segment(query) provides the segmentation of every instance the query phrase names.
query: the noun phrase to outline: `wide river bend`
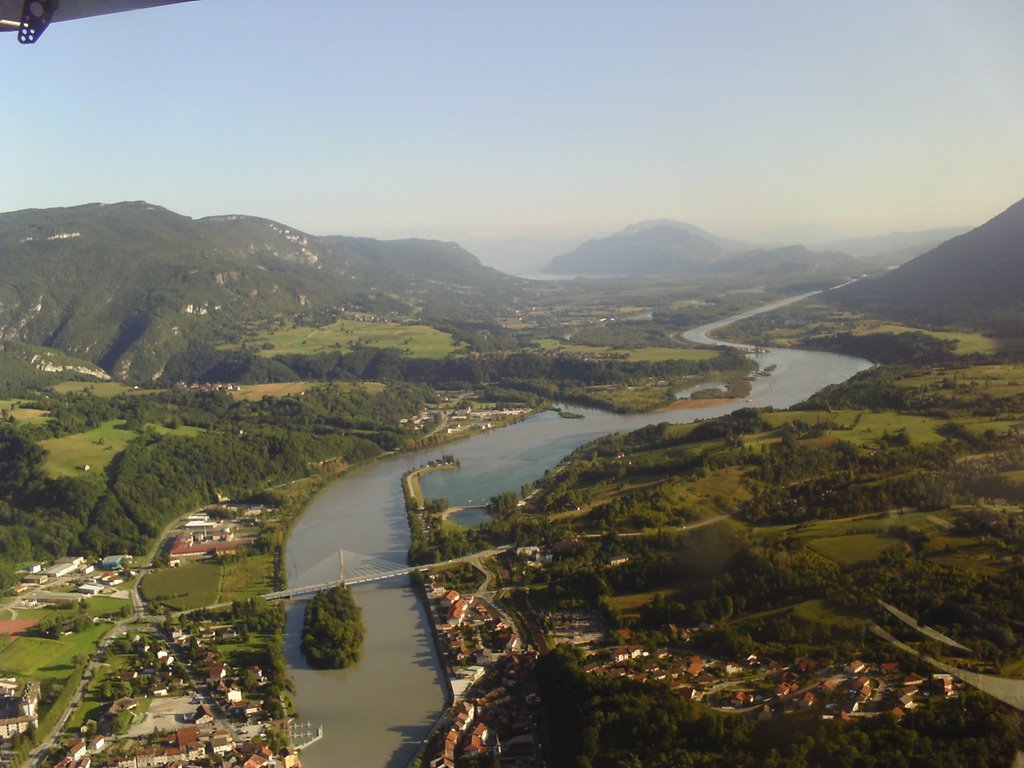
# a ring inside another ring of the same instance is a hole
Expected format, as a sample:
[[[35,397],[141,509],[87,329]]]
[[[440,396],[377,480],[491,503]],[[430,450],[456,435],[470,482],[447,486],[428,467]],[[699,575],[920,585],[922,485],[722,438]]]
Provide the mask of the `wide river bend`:
[[[624,416],[574,407],[585,419],[565,419],[552,412],[540,413],[516,424],[437,448],[391,456],[364,466],[337,480],[315,499],[295,525],[286,548],[288,579],[294,584],[314,566],[342,549],[403,564],[410,541],[400,482],[402,474],[446,453],[454,453],[461,461],[459,470],[426,474],[420,481],[427,497],[446,497],[454,504],[478,503],[504,490],[516,491],[539,477],[577,446],[602,435],[666,421],[681,423],[723,415],[743,406],[788,408],[830,384],[839,383],[871,365],[863,359],[821,352],[771,349],[757,356],[761,367],[776,365],[771,376],[755,378],[749,400],[659,413]],[[306,768],[404,768],[444,707],[445,684],[424,609],[404,578],[391,582],[355,587],[355,598],[362,609],[366,633],[361,662],[345,671],[310,670],[299,649],[304,601],[289,605],[285,649],[301,719],[324,725],[325,737],[302,754]],[[708,344],[707,333],[742,318],[805,298],[807,294],[688,331],[684,337]]]

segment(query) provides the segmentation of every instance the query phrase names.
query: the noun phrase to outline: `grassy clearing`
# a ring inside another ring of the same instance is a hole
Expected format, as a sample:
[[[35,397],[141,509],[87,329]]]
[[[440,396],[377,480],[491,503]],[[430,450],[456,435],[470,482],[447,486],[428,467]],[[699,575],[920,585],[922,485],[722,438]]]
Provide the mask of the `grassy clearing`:
[[[910,388],[926,388],[935,390],[950,399],[960,393],[983,393],[994,398],[1009,397],[1024,393],[1024,364],[997,364],[995,365],[978,365],[963,369],[949,370],[936,369],[931,373],[898,380],[899,385]]]
[[[834,439],[840,439],[861,446],[869,446],[875,443],[884,435],[905,431],[913,443],[939,442],[944,439],[936,430],[949,422],[944,419],[903,414],[892,411],[875,412],[855,410],[836,410],[827,414],[811,411],[796,411],[761,414],[763,419],[776,428],[786,423],[800,421],[813,426],[830,421],[839,427],[826,430],[825,435]],[[752,442],[765,441],[764,435],[753,438]]]
[[[104,596],[97,596],[88,599],[84,604],[87,612],[90,616],[109,617],[118,617],[123,609],[131,605],[130,599],[116,598]]]
[[[266,397],[279,397],[304,394],[307,384],[303,381],[265,384],[242,385],[239,390],[230,391],[232,398],[236,400],[255,401],[261,400]]]
[[[207,432],[204,428],[187,425],[182,425],[175,427],[170,427],[160,424],[147,423],[145,428],[151,429],[157,433],[163,435],[172,435],[180,437],[193,437]]]
[[[829,626],[849,626],[864,625],[869,623],[869,619],[853,615],[828,600],[814,599],[797,604],[794,608],[795,615],[800,618]]]
[[[73,634],[59,640],[30,637],[18,637],[0,655],[0,671],[12,675],[46,678],[66,678],[72,673],[74,657],[81,655],[88,656],[92,654],[100,639],[109,629],[111,625],[102,623],[90,627],[82,632]]]
[[[341,320],[322,328],[302,326],[284,328],[256,337],[251,343],[260,346],[260,355],[269,357],[279,354],[315,354],[326,351],[350,349],[357,345],[394,349],[406,352],[412,357],[441,358],[463,347],[451,335],[425,325],[409,325],[398,323],[368,321]]]
[[[586,357],[603,356],[623,356],[626,360],[638,362],[660,362],[674,360],[698,361],[712,359],[718,355],[716,351],[705,348],[692,349],[679,347],[647,347],[628,349],[603,346],[566,343],[557,339],[546,338],[538,340],[538,344],[545,350],[556,350],[562,353]]]
[[[303,381],[242,385],[237,389],[229,392],[234,400],[257,401],[267,397],[279,397],[301,395],[314,383]],[[358,383],[336,382],[331,386],[347,391],[358,387],[371,394],[375,394],[386,389],[387,384],[367,381]]]
[[[590,389],[585,393],[588,397],[600,402],[609,409],[632,413],[646,412],[665,405],[673,400],[674,387],[659,386],[652,384],[646,385],[621,387],[610,389]]]
[[[250,635],[248,642],[217,643],[217,649],[223,656],[229,666],[235,669],[243,669],[252,665],[262,666],[268,664],[268,650],[274,641],[274,636],[255,632]]]
[[[699,512],[710,513],[734,513],[740,505],[752,498],[752,494],[742,482],[744,471],[743,467],[729,467],[709,472],[706,477],[681,483],[678,497],[680,504]]]
[[[956,342],[956,353],[961,354],[970,354],[974,353],[991,354],[1000,350],[1000,344],[998,340],[979,333],[963,332],[941,332],[899,324],[870,321],[860,321],[852,332],[856,335],[862,335],[872,333],[886,333],[899,334],[909,332],[920,332],[936,338]]]
[[[185,563],[175,568],[168,568],[147,574],[140,586],[146,601],[165,605],[174,610],[189,610],[219,603],[222,576],[220,564],[202,562],[200,563]]]
[[[17,422],[36,422],[43,421],[49,417],[49,412],[45,410],[30,408],[17,407],[10,410],[9,415]]]
[[[47,451],[46,466],[47,472],[54,477],[67,476],[80,477],[87,473],[81,468],[88,464],[90,473],[101,473],[138,433],[124,428],[125,420],[111,420],[95,429],[72,435],[40,441],[39,445]],[[190,426],[171,428],[157,424],[148,424],[147,427],[158,433],[187,437],[192,437],[205,432],[202,428]]]
[[[220,592],[217,602],[227,602],[261,596],[275,589],[273,578],[273,555],[269,554],[247,556],[241,559],[225,564],[222,569]]]
[[[144,390],[121,383],[112,381],[106,382],[95,382],[69,381],[54,385],[51,389],[58,394],[87,391],[98,397],[113,397],[123,394],[145,394],[159,390]]]
[[[671,600],[676,593],[672,590],[656,590],[647,592],[626,594],[613,596],[609,598],[610,604],[617,610],[624,614],[637,614],[641,608],[651,603],[654,599],[656,595],[660,594],[668,600]]]
[[[902,540],[884,535],[872,534],[851,534],[824,538],[812,539],[808,540],[808,546],[815,551],[843,565],[851,565],[876,559],[885,552],[897,550],[906,546]]]
[[[102,426],[87,432],[41,441],[40,444],[48,453],[46,460],[46,470],[52,476],[80,476],[85,472],[78,467],[89,465],[92,472],[102,472],[115,456],[124,449],[128,442],[136,436],[135,432],[123,429],[124,420],[105,421]]]
[[[49,415],[49,411],[25,407],[23,401],[16,399],[0,399],[0,413],[5,420],[8,417],[12,418],[17,422],[27,422],[44,420]]]

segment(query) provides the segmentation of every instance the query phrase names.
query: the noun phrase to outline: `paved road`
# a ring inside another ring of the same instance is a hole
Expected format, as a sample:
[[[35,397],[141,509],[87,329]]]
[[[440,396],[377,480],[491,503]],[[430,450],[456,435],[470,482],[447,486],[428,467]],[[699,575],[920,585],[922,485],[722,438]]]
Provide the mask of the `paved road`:
[[[184,515],[169,523],[158,536],[145,558],[140,558],[141,566],[137,569],[138,573],[130,592],[133,609],[133,615],[115,622],[101,640],[83,675],[82,681],[57,724],[38,746],[29,753],[29,757],[21,764],[20,768],[28,768],[42,763],[42,759],[59,744],[66,724],[80,702],[91,680],[100,666],[99,658],[106,650],[111,640],[121,634],[129,624],[141,621],[148,621],[152,623],[155,619],[148,614],[146,605],[140,594],[139,587],[149,565],[172,530],[176,529]]]

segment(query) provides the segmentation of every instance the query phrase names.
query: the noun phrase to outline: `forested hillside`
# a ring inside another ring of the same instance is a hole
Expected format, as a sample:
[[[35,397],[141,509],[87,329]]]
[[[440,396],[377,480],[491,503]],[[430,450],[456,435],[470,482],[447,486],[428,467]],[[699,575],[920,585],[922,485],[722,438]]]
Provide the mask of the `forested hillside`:
[[[62,557],[68,553],[98,555],[119,552],[143,553],[166,524],[179,515],[224,496],[239,498],[255,494],[272,484],[318,474],[317,464],[330,459],[343,465],[363,461],[400,446],[403,436],[398,429],[398,420],[418,410],[432,393],[415,385],[397,385],[373,395],[359,388],[316,387],[303,398],[270,398],[253,402],[232,400],[226,393],[179,391],[106,399],[87,394],[48,395],[28,404],[50,416],[45,421],[16,425],[4,422],[0,427],[0,578],[9,581],[15,563],[33,559]],[[56,476],[47,464],[46,444],[109,424],[128,441],[120,452],[104,437],[113,457],[107,466]]]
[[[269,220],[243,216],[224,216],[195,220],[143,202],[13,212],[0,215],[0,339],[53,347],[96,364],[118,378],[144,382],[160,377],[169,358],[188,349],[191,344],[223,338],[226,330],[281,313],[313,315],[345,309],[410,313],[438,300],[458,308],[461,315],[490,314],[505,302],[519,282],[480,265],[476,258],[452,244],[421,240],[385,242],[364,238],[317,238]]]
[[[829,299],[840,305],[853,307],[875,314],[943,326],[968,326],[992,329],[1011,336],[1019,333],[1024,287],[1024,199],[979,227],[947,241],[880,278],[862,281],[835,292]]]

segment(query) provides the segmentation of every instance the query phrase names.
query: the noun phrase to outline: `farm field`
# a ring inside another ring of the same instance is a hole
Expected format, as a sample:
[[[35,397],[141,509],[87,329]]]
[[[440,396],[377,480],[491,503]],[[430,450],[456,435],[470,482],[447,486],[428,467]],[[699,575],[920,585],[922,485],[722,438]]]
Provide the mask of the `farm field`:
[[[215,563],[199,562],[197,563],[183,563],[175,568],[168,568],[147,574],[140,586],[146,601],[165,605],[174,610],[188,610],[219,603],[222,577],[221,565]]]
[[[49,416],[49,412],[45,410],[31,408],[17,407],[10,409],[9,414],[16,422],[24,423],[44,421]]]
[[[102,472],[138,433],[124,428],[125,420],[111,420],[95,429],[80,433],[40,441],[39,445],[47,451],[46,468],[52,477],[69,476],[82,476],[86,472],[79,468],[88,465],[91,472]],[[160,425],[149,424],[148,427],[161,434],[172,434],[180,436],[194,436],[203,433],[202,427],[182,426],[173,429]]]
[[[40,441],[40,446],[48,452],[46,459],[46,469],[53,477],[68,476],[81,476],[84,471],[78,468],[88,464],[93,472],[101,472],[112,460],[138,434],[123,428],[125,420],[114,420],[105,422],[98,428],[81,433]]]
[[[279,397],[304,394],[308,382],[300,381],[293,382],[241,385],[239,389],[229,391],[234,400],[254,401],[261,400],[266,397]]]
[[[51,389],[58,394],[64,394],[75,392],[88,391],[98,397],[113,397],[123,394],[144,394],[157,390],[144,390],[115,381],[103,382],[69,381],[54,385]]]
[[[556,350],[570,354],[575,354],[583,356],[600,356],[609,355],[622,356],[629,361],[640,362],[660,362],[670,360],[676,360],[699,361],[713,358],[718,354],[713,350],[704,348],[700,349],[694,349],[670,347],[649,347],[630,349],[565,343],[559,340],[547,338],[538,340],[538,344],[545,350]]]
[[[802,421],[812,426],[827,419],[840,427],[824,430],[827,436],[862,446],[875,442],[884,435],[905,431],[913,444],[941,442],[944,438],[937,432],[938,428],[949,423],[946,419],[903,414],[892,411],[835,410],[826,414],[819,411],[792,411],[772,413],[762,413],[761,417],[776,428],[791,422]]]
[[[863,335],[875,333],[884,333],[899,334],[909,332],[921,332],[938,339],[956,342],[956,352],[963,355],[977,353],[990,354],[999,351],[1000,347],[999,340],[979,333],[936,331],[894,323],[861,320],[857,322],[853,330],[854,335]]]
[[[639,609],[653,601],[658,594],[668,600],[672,600],[675,595],[675,590],[655,590],[641,593],[630,593],[610,596],[608,599],[609,603],[617,610],[624,614],[637,613]]]
[[[794,605],[794,614],[800,618],[829,626],[848,626],[866,624],[869,620],[852,616],[827,600],[821,599],[813,599]]]
[[[886,552],[899,550],[907,545],[902,540],[886,534],[867,533],[865,534],[853,534],[809,539],[808,546],[815,551],[843,565],[850,565],[875,559]]]
[[[267,397],[283,397],[303,394],[309,386],[315,386],[316,382],[298,381],[294,382],[287,382],[241,385],[236,389],[229,391],[234,400],[257,401]],[[386,385],[379,382],[365,381],[351,384],[344,382],[333,382],[332,386],[339,389],[359,387],[371,394],[375,394],[385,389]]]
[[[313,354],[335,350],[347,350],[359,345],[400,350],[413,357],[442,358],[462,347],[450,335],[428,326],[375,321],[340,320],[323,328],[304,326],[285,328],[257,336],[250,343],[261,347],[259,354],[268,357],[280,354]]]
[[[72,673],[74,656],[87,656],[91,654],[101,638],[110,628],[109,624],[102,623],[90,627],[81,632],[72,634],[59,640],[31,637],[18,637],[0,655],[0,673],[19,676],[49,678],[66,678]]]
[[[966,390],[978,392],[994,398],[1010,397],[1024,393],[1024,364],[1007,364],[978,365],[952,371],[944,371],[938,370],[929,374],[904,378],[897,381],[898,385],[910,388],[925,387],[937,391],[948,399],[954,397],[958,391]]]

